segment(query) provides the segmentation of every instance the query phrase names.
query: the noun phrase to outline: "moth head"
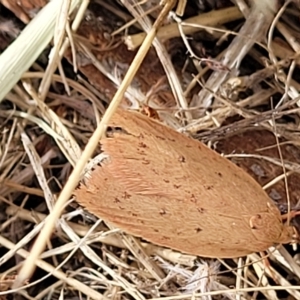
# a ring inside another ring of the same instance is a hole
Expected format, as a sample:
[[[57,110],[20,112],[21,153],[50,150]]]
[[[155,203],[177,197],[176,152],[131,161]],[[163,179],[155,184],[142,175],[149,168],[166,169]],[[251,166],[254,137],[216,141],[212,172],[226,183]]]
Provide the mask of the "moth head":
[[[295,227],[293,226],[288,225],[284,224],[283,227],[281,235],[280,235],[278,243],[284,244],[291,243],[298,243],[299,241],[299,236],[297,232]]]
[[[281,217],[276,214],[273,214],[269,212],[264,212],[251,216],[249,220],[249,224],[253,234],[259,242],[267,242],[271,244],[283,244],[290,243],[293,239],[294,231],[292,226],[288,226],[282,223]]]

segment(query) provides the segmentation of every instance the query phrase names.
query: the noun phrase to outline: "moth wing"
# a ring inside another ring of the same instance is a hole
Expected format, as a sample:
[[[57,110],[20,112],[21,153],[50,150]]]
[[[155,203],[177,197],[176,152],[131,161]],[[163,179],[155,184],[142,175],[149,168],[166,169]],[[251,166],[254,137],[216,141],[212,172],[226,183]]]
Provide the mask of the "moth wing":
[[[110,173],[107,168],[109,161],[101,166],[99,166],[92,172],[92,176],[85,181],[75,193],[77,200],[84,206],[88,207],[90,212],[130,234],[141,237],[155,244],[175,249],[186,253],[208,257],[224,257],[228,258],[241,256],[268,248],[268,243],[261,244],[256,241],[248,227],[241,219],[215,215],[213,210],[205,211],[199,211],[195,204],[185,205],[163,196],[157,196],[139,195],[125,190],[123,186]]]
[[[101,141],[103,151],[110,157],[102,166],[96,167],[86,184],[81,186],[75,194],[79,202],[88,208],[91,212],[127,232],[144,238],[156,244],[179,250],[187,253],[209,257],[236,257],[267,249],[272,243],[258,240],[253,234],[249,222],[251,216],[261,213],[268,213],[268,208],[272,204],[259,185],[246,173],[199,142],[191,139],[163,125],[140,114],[124,111],[117,111],[109,125],[122,130],[113,131],[112,136]],[[274,213],[274,222],[278,222],[278,215]]]
[[[238,216],[267,212],[269,206],[274,206],[267,195],[253,178],[241,169],[201,143],[177,132],[152,119],[137,113],[119,110],[113,117],[110,125],[121,127],[123,131],[101,141],[104,152],[110,156],[111,161],[107,167],[111,174],[121,182],[130,191],[142,195],[153,195],[169,197],[173,199],[179,198],[186,204],[193,202],[203,208],[210,207],[218,214]],[[277,208],[274,211],[279,213]]]

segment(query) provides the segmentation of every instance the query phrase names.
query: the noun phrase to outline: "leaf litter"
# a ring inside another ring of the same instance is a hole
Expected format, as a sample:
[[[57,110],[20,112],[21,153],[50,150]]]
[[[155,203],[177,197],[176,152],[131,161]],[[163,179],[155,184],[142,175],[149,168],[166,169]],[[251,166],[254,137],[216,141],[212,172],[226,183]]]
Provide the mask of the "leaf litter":
[[[0,103],[1,133],[0,159],[1,251],[0,263],[3,287],[0,292],[0,298],[9,299],[10,292],[21,299],[52,299],[77,297],[100,299],[247,299],[299,299],[299,270],[296,245],[271,251],[267,268],[258,255],[253,254],[240,259],[211,261],[152,245],[121,232],[83,210],[73,201],[67,202],[51,236],[43,236],[48,245],[35,264],[38,268],[17,292],[11,289],[12,279],[18,278],[18,271],[31,250],[36,237],[45,222],[49,222],[49,214],[80,155],[118,88],[136,52],[126,48],[138,49],[143,37],[161,10],[160,1],[135,2],[126,0],[122,6],[118,1],[91,1],[76,32],[70,31],[69,22],[77,18],[74,12],[64,27],[64,40],[69,36],[69,46],[56,62],[49,60],[48,54],[53,44],[49,45],[35,63]],[[230,159],[252,175],[262,186],[267,185],[267,192],[283,212],[299,208],[299,175],[297,168],[300,158],[298,135],[299,114],[298,53],[298,19],[299,7],[297,1],[287,1],[281,8],[276,1],[264,1],[274,6],[252,11],[244,1],[236,1],[236,5],[229,7],[226,1],[187,1],[184,15],[169,14],[158,31],[161,40],[156,40],[124,95],[121,105],[134,109],[154,108],[163,122],[177,130],[200,139]],[[7,8],[1,7],[10,17],[2,21],[0,39],[9,44],[19,32],[18,18],[24,22],[35,16],[37,9],[46,9],[45,1],[20,1],[22,10],[16,8],[12,0]],[[52,65],[50,88],[39,88],[49,64],[57,64],[58,72]],[[290,222],[297,228],[299,221],[297,217]]]

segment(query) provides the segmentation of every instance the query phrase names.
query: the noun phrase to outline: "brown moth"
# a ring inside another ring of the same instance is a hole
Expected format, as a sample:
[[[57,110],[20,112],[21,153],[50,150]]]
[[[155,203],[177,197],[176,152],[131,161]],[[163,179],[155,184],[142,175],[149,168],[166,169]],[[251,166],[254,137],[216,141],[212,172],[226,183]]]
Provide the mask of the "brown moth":
[[[155,244],[171,248],[186,253],[207,257],[233,258],[264,250],[276,244],[292,242],[293,228],[283,224],[279,210],[257,182],[244,171],[200,142],[187,137],[164,125],[139,113],[119,110],[114,114],[109,125],[111,133],[101,141],[101,147],[108,158],[94,168],[75,192],[76,200],[90,212],[130,234],[141,237]]]

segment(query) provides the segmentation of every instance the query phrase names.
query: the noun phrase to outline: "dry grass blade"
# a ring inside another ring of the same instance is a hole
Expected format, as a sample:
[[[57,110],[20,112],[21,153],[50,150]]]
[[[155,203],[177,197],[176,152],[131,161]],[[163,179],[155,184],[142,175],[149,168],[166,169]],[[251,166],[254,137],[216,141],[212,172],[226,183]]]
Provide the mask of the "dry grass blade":
[[[156,265],[154,261],[150,259],[150,258],[146,253],[142,246],[134,237],[125,235],[126,234],[122,234],[122,238],[124,243],[131,252],[136,257],[139,262],[141,262],[146,269],[158,282],[163,279],[165,275],[160,268]]]
[[[24,132],[21,133],[21,137],[24,147],[24,148],[30,160],[36,176],[43,191],[48,208],[51,212],[55,204],[55,199],[47,183],[47,181],[45,177],[44,171],[42,167],[41,160],[36,151],[32,143],[28,137]]]
[[[25,84],[26,88],[28,92],[36,102],[40,110],[40,114],[42,115],[43,119],[47,121],[51,126],[51,130],[54,134],[52,136],[56,141],[57,145],[59,146],[61,150],[68,159],[69,163],[70,162],[74,167],[81,154],[81,151],[79,146],[64,124],[63,124],[58,116],[46,105],[39,98],[35,92],[31,87],[32,86]]]
[[[145,243],[141,243],[148,256],[154,256],[156,255],[165,259],[175,264],[192,267],[196,258],[195,256],[183,254],[172,250],[163,248],[151,244]],[[123,242],[119,238],[112,234],[108,234],[99,232],[101,233],[95,234],[91,237],[91,241],[86,241],[92,243],[93,240],[101,241],[103,244],[120,248],[126,248]],[[30,211],[15,207],[11,206],[7,208],[6,213],[10,216],[15,216],[23,220],[30,222],[35,222],[35,219],[32,215]],[[85,236],[90,229],[90,227],[82,225],[72,222],[68,222],[68,224],[78,236]],[[42,222],[47,216],[44,214],[39,213],[35,213],[36,219]],[[45,253],[41,257],[47,257]],[[27,243],[25,241],[24,245]]]
[[[259,276],[266,276],[263,274],[265,274],[271,278],[272,278],[277,282],[278,282],[281,287],[286,289],[291,295],[297,299],[300,297],[300,292],[296,290],[291,290],[287,287],[294,286],[273,268],[268,266],[269,267],[263,266],[262,262],[258,263],[260,264],[255,264],[256,271],[260,273],[263,271],[263,273]],[[273,291],[270,287],[270,291],[268,291],[269,297],[269,299],[275,299],[276,296],[275,291]],[[257,262],[258,258],[259,260],[259,256],[254,254],[250,256],[250,258],[253,262]],[[262,286],[269,287],[271,286],[268,284],[266,279],[263,280],[266,282]]]
[[[52,274],[63,281],[64,282],[71,286],[72,286],[83,293],[95,299],[107,299],[94,290],[83,284],[79,281],[69,277],[64,273],[60,271],[55,269],[52,265],[42,260],[38,259],[36,261],[37,266],[38,266],[48,272],[48,274]],[[0,241],[1,245],[2,245],[9,249],[14,249],[15,245],[6,239],[4,237],[0,236]],[[29,252],[26,251],[22,249],[20,249],[15,252],[18,254],[22,257],[25,258],[29,256]],[[0,295],[4,295],[8,294],[6,292],[2,292]]]
[[[255,42],[259,42],[265,35],[273,19],[275,8],[278,1],[272,0],[269,8],[267,7],[256,5],[256,1],[255,1],[252,9],[237,37],[232,41],[231,45],[227,49],[223,59],[220,63],[222,65],[229,69],[227,70],[237,69],[241,63],[241,62],[244,57],[252,47]],[[221,72],[217,71],[212,74],[207,82],[206,81],[205,87],[194,100],[191,104],[196,107],[202,104],[206,107],[210,105],[212,96],[210,92],[216,92],[225,81],[228,78],[229,72],[224,70]]]
[[[153,40],[153,44],[156,49],[157,54],[165,71],[167,77],[172,91],[177,103],[178,107],[181,107],[183,110],[187,110],[188,107],[187,102],[183,94],[182,87],[177,74],[165,47],[160,41],[157,35]],[[149,19],[147,17],[139,18],[139,16],[143,15],[144,11],[138,6],[139,10],[136,10],[128,1],[127,8],[132,14],[135,18],[139,20],[140,23],[144,30],[148,34],[143,38],[147,39],[149,35],[150,28],[151,28]],[[185,115],[187,119],[191,119],[191,115],[188,111],[183,115]],[[170,5],[172,8],[172,1],[170,1]]]
[[[19,80],[24,72],[30,67],[52,39],[54,26],[56,17],[58,14],[61,1],[59,0],[55,0],[49,2],[31,22],[26,27],[15,41],[5,52],[0,55],[0,63],[1,67],[0,72],[0,103],[5,96]],[[80,2],[79,0],[72,0],[70,8],[71,13]]]
[[[198,31],[207,29],[208,30],[212,29],[215,26],[242,18],[241,12],[235,7],[227,8],[209,12],[184,20],[185,26],[183,26],[183,31],[185,35],[189,35]],[[157,33],[157,38],[163,41],[165,41],[175,37],[179,37],[181,34],[177,24],[175,23],[166,25],[159,29]],[[143,32],[133,35],[129,35],[124,38],[124,42],[130,50],[133,50],[139,46],[140,46],[147,34]],[[199,23],[199,27],[197,26]]]

